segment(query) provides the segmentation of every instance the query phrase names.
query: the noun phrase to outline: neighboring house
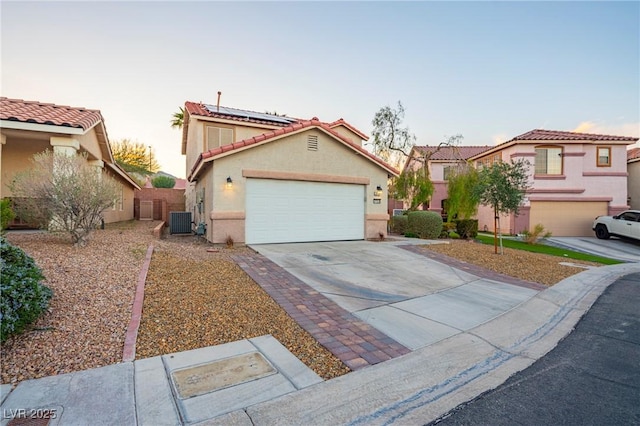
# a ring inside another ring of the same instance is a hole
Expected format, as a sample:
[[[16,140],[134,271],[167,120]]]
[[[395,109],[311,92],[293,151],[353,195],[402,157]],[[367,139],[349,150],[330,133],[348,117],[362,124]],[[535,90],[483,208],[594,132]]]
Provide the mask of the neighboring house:
[[[629,203],[631,209],[640,210],[640,148],[633,148],[627,151],[627,174],[628,172],[627,188],[629,200],[628,205]]]
[[[112,155],[103,118],[99,110],[94,110],[0,97],[0,125],[1,129],[0,158],[0,194],[2,198],[13,196],[7,186],[16,173],[30,166],[30,160],[34,154],[48,150],[67,153],[86,153],[90,163],[107,175],[116,179],[120,184],[122,189],[112,208],[104,212],[104,220],[108,223],[133,219],[134,190],[140,188],[133,179],[117,165]],[[19,219],[15,225],[20,225]]]
[[[600,215],[614,215],[629,208],[627,198],[627,153],[626,146],[639,140],[632,137],[591,134],[536,129],[523,134],[470,158],[478,166],[498,161],[525,160],[529,162],[529,188],[518,216],[511,215],[501,218],[500,225],[501,232],[513,234],[532,229],[540,223],[555,236],[593,236],[591,228],[594,218]],[[494,213],[489,206],[480,206],[478,216],[480,229],[494,231]]]
[[[324,123],[315,118],[307,120],[186,101],[183,131],[182,152],[186,157],[188,186],[186,196],[187,209],[193,213],[193,223],[206,225],[206,237],[210,242],[223,243],[230,239],[237,243],[267,243],[366,239],[386,235],[388,215],[386,211],[387,181],[390,176],[397,176],[398,171],[361,147],[367,136],[342,119],[332,123]]]
[[[419,159],[428,159],[427,164],[431,181],[434,187],[434,191],[428,204],[421,206],[421,210],[427,210],[437,212],[446,218],[447,181],[450,173],[473,156],[478,154],[491,148],[490,146],[414,146],[404,167],[405,170],[412,168],[415,170],[422,167],[422,163]],[[405,202],[402,208],[409,208],[408,204]]]

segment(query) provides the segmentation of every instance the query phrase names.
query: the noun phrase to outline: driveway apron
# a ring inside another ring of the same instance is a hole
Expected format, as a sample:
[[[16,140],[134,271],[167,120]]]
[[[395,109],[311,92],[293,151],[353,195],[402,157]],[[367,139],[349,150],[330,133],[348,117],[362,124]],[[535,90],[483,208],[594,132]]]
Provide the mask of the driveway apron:
[[[475,327],[508,311],[537,294],[538,289],[513,285],[486,278],[481,278],[473,274],[430,259],[416,250],[404,250],[396,244],[385,242],[349,241],[311,243],[256,245],[252,248],[344,309],[408,348],[414,350]]]

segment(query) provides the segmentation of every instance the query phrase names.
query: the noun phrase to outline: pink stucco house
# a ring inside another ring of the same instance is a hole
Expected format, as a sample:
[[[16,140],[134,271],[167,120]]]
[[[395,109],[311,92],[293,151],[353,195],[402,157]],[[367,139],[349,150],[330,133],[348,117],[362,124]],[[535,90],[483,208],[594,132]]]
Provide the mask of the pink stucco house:
[[[627,151],[627,163],[628,181],[627,181],[629,204],[632,209],[640,210],[640,148],[632,148]]]
[[[469,158],[478,166],[496,161],[525,160],[529,161],[529,186],[524,203],[517,216],[511,215],[502,217],[500,221],[501,232],[513,234],[532,229],[539,222],[555,236],[593,236],[591,228],[593,220],[597,215],[613,215],[629,208],[628,191],[628,167],[627,146],[636,142],[639,138],[535,129]],[[479,229],[494,231],[493,212],[489,206],[480,206],[478,214]]]

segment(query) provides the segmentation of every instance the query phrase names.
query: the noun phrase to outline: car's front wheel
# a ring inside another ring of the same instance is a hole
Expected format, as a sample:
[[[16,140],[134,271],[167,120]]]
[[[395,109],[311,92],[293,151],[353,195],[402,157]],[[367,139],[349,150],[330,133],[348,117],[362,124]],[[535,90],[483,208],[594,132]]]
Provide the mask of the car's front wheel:
[[[601,224],[598,224],[595,229],[595,234],[598,239],[609,239],[610,235],[606,226]]]

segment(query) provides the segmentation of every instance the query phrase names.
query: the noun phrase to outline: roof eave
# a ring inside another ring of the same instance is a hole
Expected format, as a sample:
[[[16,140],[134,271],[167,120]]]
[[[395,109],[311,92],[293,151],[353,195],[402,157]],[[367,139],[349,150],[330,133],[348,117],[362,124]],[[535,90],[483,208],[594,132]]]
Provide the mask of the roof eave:
[[[0,120],[0,127],[6,129],[22,130],[53,133],[57,134],[78,135],[82,135],[91,129],[84,130],[84,129],[80,127],[62,126],[27,122],[11,120]]]

